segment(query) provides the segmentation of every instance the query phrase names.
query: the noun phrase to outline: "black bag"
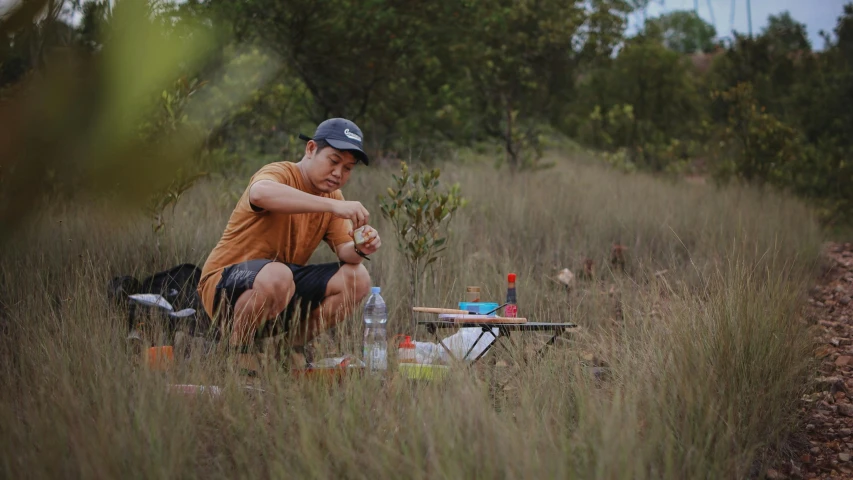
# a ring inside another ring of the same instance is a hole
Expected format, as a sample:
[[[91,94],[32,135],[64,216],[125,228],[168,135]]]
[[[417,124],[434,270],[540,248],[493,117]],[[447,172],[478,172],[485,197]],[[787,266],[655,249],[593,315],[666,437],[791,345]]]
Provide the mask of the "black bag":
[[[146,307],[131,300],[130,295],[145,293],[160,295],[171,304],[175,312],[189,308],[194,309],[196,313],[187,317],[176,318],[160,315],[168,332],[172,335],[180,329],[186,329],[191,336],[207,336],[211,333],[211,322],[202,305],[197,289],[201,276],[201,271],[196,265],[185,263],[164,271],[156,273],[140,281],[132,276],[122,276],[113,278],[108,285],[107,294],[109,299],[114,305],[126,308],[128,312],[128,332],[132,332],[143,317],[150,317],[155,307]]]

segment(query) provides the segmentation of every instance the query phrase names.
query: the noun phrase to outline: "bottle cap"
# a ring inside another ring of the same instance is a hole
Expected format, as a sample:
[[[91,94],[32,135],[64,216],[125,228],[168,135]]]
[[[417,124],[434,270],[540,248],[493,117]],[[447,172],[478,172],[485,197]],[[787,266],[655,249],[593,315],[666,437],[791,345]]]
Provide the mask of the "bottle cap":
[[[508,274],[508,282],[512,282],[512,283],[516,282],[516,274],[512,273]]]
[[[400,343],[399,348],[410,349],[414,349],[416,348],[415,344],[411,341],[411,336],[407,335],[404,341]]]
[[[381,289],[379,286],[375,286],[371,287],[371,292],[372,294],[376,294],[380,293]]]

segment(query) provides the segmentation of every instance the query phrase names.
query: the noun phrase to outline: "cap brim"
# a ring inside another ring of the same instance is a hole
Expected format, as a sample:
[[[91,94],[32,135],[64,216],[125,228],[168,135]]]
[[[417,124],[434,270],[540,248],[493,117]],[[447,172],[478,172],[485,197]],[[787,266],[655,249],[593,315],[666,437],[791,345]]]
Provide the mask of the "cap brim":
[[[351,151],[356,158],[361,161],[366,165],[369,165],[369,159],[367,155],[361,148],[354,144],[345,141],[329,139],[324,139],[329,145],[338,150]]]

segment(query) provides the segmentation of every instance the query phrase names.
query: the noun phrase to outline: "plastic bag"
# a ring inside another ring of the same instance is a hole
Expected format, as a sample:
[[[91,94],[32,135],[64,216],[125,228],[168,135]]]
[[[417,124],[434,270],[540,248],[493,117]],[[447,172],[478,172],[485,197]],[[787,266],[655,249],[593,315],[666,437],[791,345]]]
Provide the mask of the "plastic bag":
[[[415,341],[415,362],[419,364],[429,364],[438,365],[448,363],[448,353],[437,343]]]
[[[461,328],[458,332],[443,339],[443,343],[452,353],[455,359],[470,362],[476,358],[494,342],[499,334],[499,328],[491,328],[492,334],[485,332],[479,327]],[[445,364],[450,362],[451,358],[446,349],[437,343],[425,342],[415,342],[416,348],[416,362],[430,364]]]
[[[451,351],[456,359],[463,359],[469,362],[474,360],[494,342],[499,332],[499,328],[491,328],[492,334],[485,332],[479,327],[471,327],[469,328],[462,328],[459,332],[444,339],[443,342]],[[474,348],[465,356],[468,350]]]

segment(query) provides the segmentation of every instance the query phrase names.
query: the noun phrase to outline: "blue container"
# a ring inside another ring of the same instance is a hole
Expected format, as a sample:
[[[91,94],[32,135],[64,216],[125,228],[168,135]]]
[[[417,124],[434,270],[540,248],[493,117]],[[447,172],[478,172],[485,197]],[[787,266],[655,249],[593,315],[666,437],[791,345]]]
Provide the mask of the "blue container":
[[[486,314],[490,311],[489,316],[497,316],[497,312],[492,312],[499,307],[499,303],[489,302],[459,302],[459,309],[474,313],[475,314]]]

